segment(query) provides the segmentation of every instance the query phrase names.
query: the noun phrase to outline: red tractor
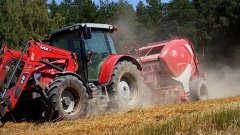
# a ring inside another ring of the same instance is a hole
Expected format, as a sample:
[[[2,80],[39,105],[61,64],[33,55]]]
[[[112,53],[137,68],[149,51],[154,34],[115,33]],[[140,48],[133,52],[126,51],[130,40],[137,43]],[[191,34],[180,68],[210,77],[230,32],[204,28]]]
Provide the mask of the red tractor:
[[[44,41],[29,39],[22,53],[3,47],[1,51],[0,82],[3,84],[0,93],[0,114],[2,118],[9,111],[13,112],[20,108],[23,112],[17,111],[17,115],[26,115],[30,113],[25,110],[38,109],[42,109],[36,113],[43,113],[45,117],[52,120],[59,118],[69,120],[77,119],[87,114],[89,101],[94,101],[95,104],[104,103],[113,108],[132,108],[141,105],[143,81],[141,75],[141,66],[135,58],[129,55],[117,55],[110,34],[117,30],[115,26],[104,24],[80,24],[80,23],[57,30],[47,35],[48,39]]]
[[[145,85],[148,86],[156,102],[163,97],[176,96],[176,102],[183,101],[192,101],[203,100],[208,99],[208,91],[207,86],[205,81],[206,79],[206,73],[200,73],[199,68],[199,63],[196,56],[193,45],[188,39],[184,39],[180,37],[172,40],[151,43],[138,49],[138,53],[137,54],[138,60],[141,64],[142,68],[142,75],[144,79]]]

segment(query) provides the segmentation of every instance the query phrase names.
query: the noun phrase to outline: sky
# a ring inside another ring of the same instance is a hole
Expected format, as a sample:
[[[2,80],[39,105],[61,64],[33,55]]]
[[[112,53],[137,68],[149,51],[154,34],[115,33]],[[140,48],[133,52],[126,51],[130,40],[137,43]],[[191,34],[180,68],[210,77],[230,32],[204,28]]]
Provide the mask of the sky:
[[[135,6],[138,4],[139,0],[128,0],[129,2],[130,3],[134,5]],[[99,0],[92,0],[97,4],[99,4]],[[162,2],[168,2],[171,0],[162,0]],[[56,0],[57,3],[60,3],[62,1],[60,0]],[[117,2],[119,0],[111,0],[109,1],[113,1]],[[53,0],[48,0],[50,2]],[[145,2],[145,0],[142,1]]]

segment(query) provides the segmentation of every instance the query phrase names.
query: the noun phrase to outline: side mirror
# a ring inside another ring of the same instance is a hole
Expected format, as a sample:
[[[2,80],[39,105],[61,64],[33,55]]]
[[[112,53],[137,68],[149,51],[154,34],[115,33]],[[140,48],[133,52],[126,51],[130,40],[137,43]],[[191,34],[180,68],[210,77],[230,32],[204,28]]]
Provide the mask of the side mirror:
[[[90,28],[85,25],[83,28],[83,35],[84,39],[91,39],[91,35],[92,37],[91,32],[91,28]]]
[[[92,63],[91,59],[92,61],[92,51],[91,50],[87,50],[87,57],[88,63],[86,64],[90,65]]]

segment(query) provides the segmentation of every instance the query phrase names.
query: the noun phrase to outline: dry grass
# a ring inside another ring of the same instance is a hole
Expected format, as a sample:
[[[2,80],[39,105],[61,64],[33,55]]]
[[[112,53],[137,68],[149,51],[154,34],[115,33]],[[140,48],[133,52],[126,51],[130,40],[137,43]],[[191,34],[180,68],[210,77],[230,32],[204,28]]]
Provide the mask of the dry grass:
[[[189,103],[159,107],[154,107],[143,109],[134,110],[126,112],[122,112],[111,114],[104,114],[106,115],[87,117],[79,120],[73,121],[62,121],[54,123],[29,123],[25,122],[21,123],[6,123],[3,128],[0,129],[0,134],[26,134],[30,135],[41,134],[47,135],[58,134],[123,134],[240,134],[240,97],[230,97],[232,98],[219,99],[204,101],[203,102]]]

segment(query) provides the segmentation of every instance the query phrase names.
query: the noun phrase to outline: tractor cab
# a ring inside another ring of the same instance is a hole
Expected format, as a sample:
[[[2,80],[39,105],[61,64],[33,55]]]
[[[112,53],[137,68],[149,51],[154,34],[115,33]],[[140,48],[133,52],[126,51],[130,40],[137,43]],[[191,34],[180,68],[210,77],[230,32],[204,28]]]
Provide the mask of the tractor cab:
[[[79,23],[74,25],[73,25],[60,29],[59,29],[48,34],[47,36],[50,40],[50,45],[66,50],[73,52],[77,55],[77,58],[79,67],[77,73],[85,78],[90,82],[94,82],[98,81],[102,65],[110,55],[112,55],[116,54],[116,51],[114,47],[113,41],[110,35],[110,33],[112,33],[117,30],[117,28],[111,25],[106,24],[84,23]]]

